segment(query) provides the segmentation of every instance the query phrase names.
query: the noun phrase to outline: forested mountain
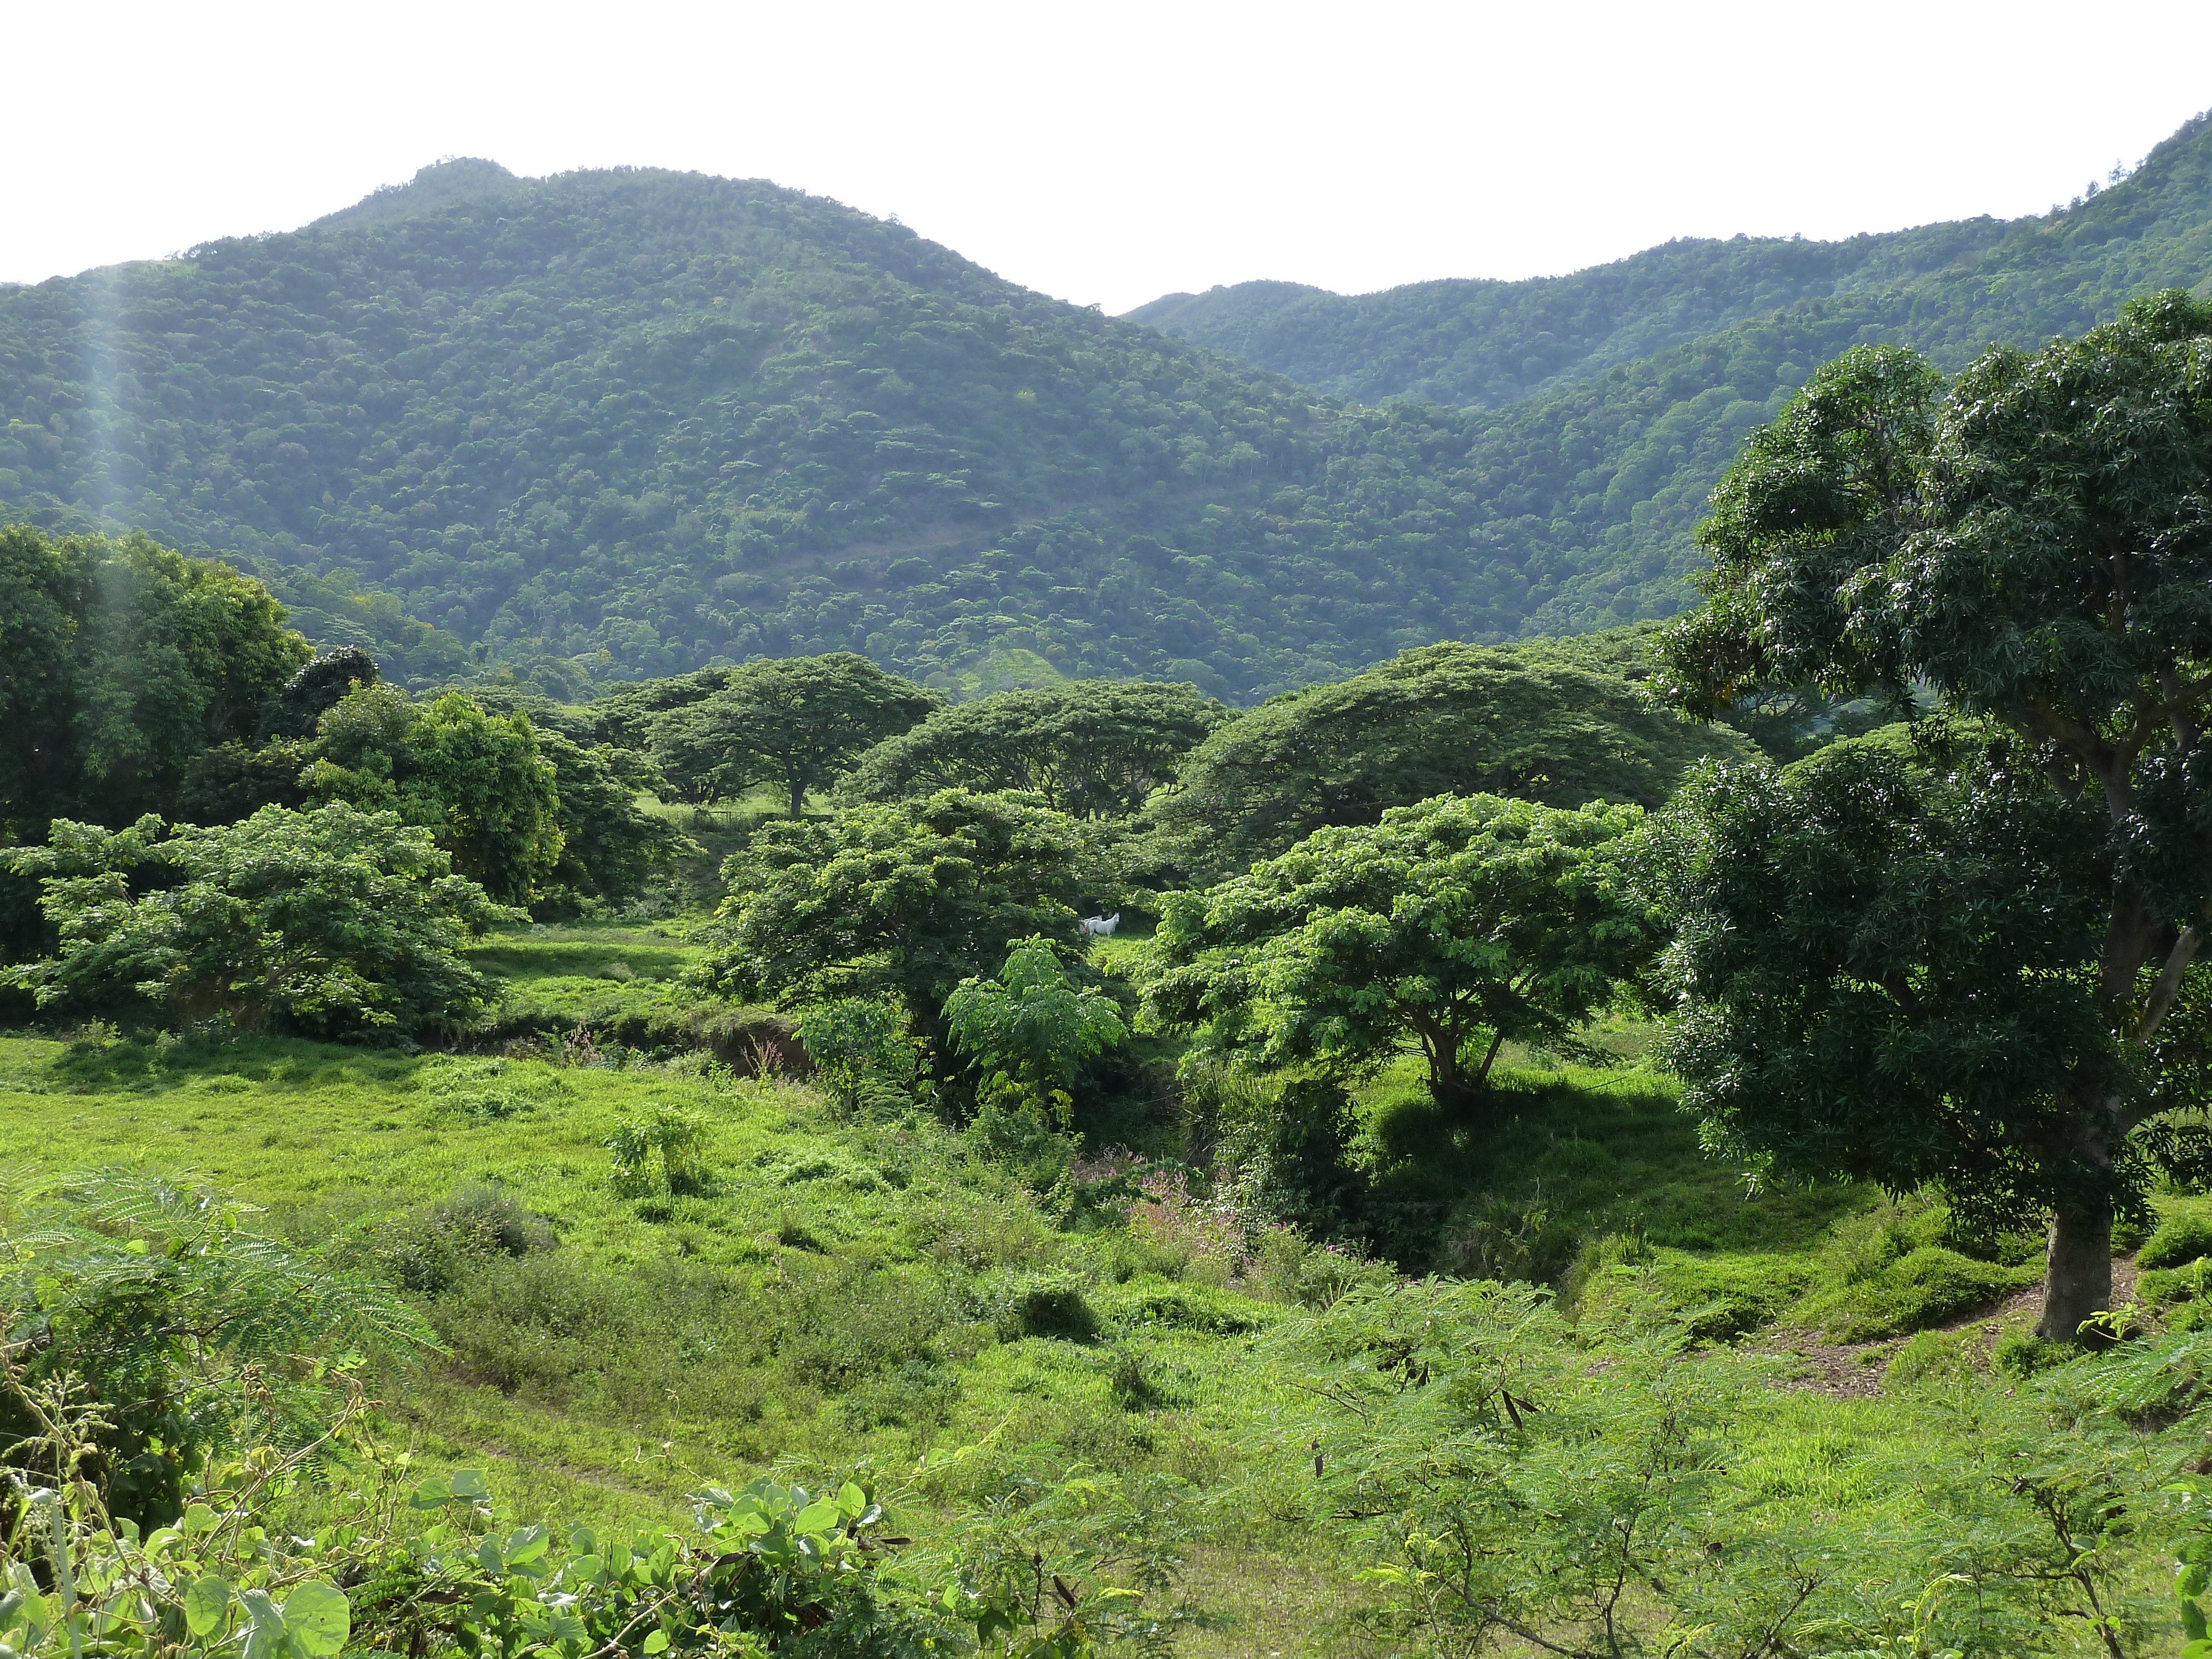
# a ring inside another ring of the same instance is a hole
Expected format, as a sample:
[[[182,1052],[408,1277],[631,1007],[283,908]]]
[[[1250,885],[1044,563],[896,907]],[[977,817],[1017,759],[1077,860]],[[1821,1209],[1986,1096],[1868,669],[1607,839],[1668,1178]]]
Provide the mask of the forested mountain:
[[[1264,368],[1011,285],[901,226],[767,184],[629,169],[525,181],[486,161],[449,161],[297,233],[211,243],[183,256],[0,291],[0,513],[60,528],[133,527],[261,574],[319,643],[358,643],[416,679],[448,676],[474,656],[617,679],[763,656],[851,650],[953,691],[1073,675],[1165,678],[1242,701],[1343,674],[1417,644],[1584,630],[1679,610],[1705,495],[1745,429],[1772,416],[1814,365],[1860,339],[1909,338],[1954,367],[1989,338],[2031,339],[2106,318],[2129,293],[2212,272],[2212,133],[2194,123],[2124,183],[2050,219],[1943,226],[1843,243],[1680,243],[1552,284],[1433,284],[1355,301],[1293,289],[1206,296],[1158,319],[1259,357]],[[1413,390],[1445,402],[1340,403]]]
[[[1868,325],[1886,325],[1951,366],[1990,339],[2033,341],[2110,318],[2121,300],[2147,286],[2200,286],[2212,272],[2212,155],[2203,116],[2161,145],[2126,180],[2054,214],[2008,222],[1985,217],[1829,242],[1790,239],[1683,240],[1564,276],[1515,282],[1442,279],[1352,297],[1294,283],[1260,281],[1159,298],[1126,314],[1168,333],[1224,351],[1349,402],[1406,398],[1491,409],[1603,377],[1613,368],[1789,309],[1813,313],[1847,345]]]
[[[1945,265],[1999,241],[2009,227],[1986,218],[1828,243],[1795,239],[1681,240],[1566,276],[1515,282],[1447,278],[1352,297],[1294,283],[1260,281],[1160,298],[1125,314],[1169,333],[1232,354],[1346,401],[1372,404],[1394,397],[1489,409],[1601,375],[1609,369],[1806,299],[1895,283]]]
[[[1773,417],[1812,368],[1861,342],[1910,343],[1951,372],[1992,342],[2029,344],[2112,319],[2128,296],[2166,286],[2204,290],[2212,278],[2212,118],[2198,117],[2160,146],[2124,181],[2066,210],[2006,224],[1976,221],[1840,243],[1679,243],[1571,277],[1516,284],[1431,283],[1352,300],[1275,283],[1160,300],[1133,314],[1342,396],[1432,398],[1478,406],[1549,387],[1474,416],[1463,476],[1476,481],[1481,514],[1474,540],[1528,568],[1561,572],[1558,587],[1530,606],[1528,632],[1577,632],[1595,611],[1620,617],[1664,615],[1681,604],[1683,579],[1698,562],[1690,537],[1712,487],[1747,430]],[[1669,337],[1678,342],[1655,355],[1621,361]]]
[[[629,169],[526,182],[484,162],[450,162],[301,232],[209,244],[186,256],[0,291],[0,507],[58,528],[103,522],[247,563],[331,627],[434,668],[463,641],[503,657],[581,658],[611,678],[673,672],[717,660],[849,648],[943,684],[1011,657],[1036,675],[1146,675],[1244,697],[1331,677],[1437,636],[1509,637],[1585,567],[1533,562],[1492,529],[1483,481],[1468,470],[1471,422],[1446,410],[1348,411],[1218,355],[1016,288],[896,225],[768,185]],[[381,591],[447,635],[408,638]],[[1577,620],[1614,619],[1600,592]]]

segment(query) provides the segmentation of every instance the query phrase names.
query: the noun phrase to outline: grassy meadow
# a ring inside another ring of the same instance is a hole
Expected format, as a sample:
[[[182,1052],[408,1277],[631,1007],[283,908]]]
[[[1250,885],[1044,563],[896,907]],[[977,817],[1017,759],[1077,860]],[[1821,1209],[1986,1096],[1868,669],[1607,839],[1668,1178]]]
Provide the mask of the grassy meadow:
[[[508,981],[507,1004],[557,1015],[483,1053],[411,1053],[273,1040],[0,1038],[0,1100],[16,1183],[122,1164],[235,1194],[262,1207],[262,1229],[405,1288],[428,1313],[446,1351],[381,1383],[383,1433],[429,1468],[486,1468],[507,1513],[658,1526],[681,1522],[686,1492],[763,1473],[868,1471],[910,1532],[927,1540],[1028,1486],[1096,1473],[1175,1492],[1188,1654],[1382,1653],[1355,1618],[1376,1593],[1315,1495],[1310,1462],[1332,1431],[1287,1337],[1348,1284],[1392,1282],[1388,1270],[1276,1231],[1242,1261],[1213,1249],[1201,1208],[1138,1205],[1093,1146],[1069,1178],[1039,1194],[923,1113],[842,1121],[822,1093],[787,1073],[748,1077],[696,1050],[654,1060],[589,1030],[681,1021],[688,946],[678,925],[544,927],[488,939],[477,960]],[[1991,1359],[2024,1346],[2034,1241],[1951,1239],[1940,1207],[1853,1188],[1753,1193],[1702,1154],[1664,1079],[1634,1060],[1598,1071],[1517,1054],[1484,1123],[1442,1121],[1409,1067],[1382,1077],[1362,1096],[1358,1155],[1374,1172],[1373,1213],[1449,1274],[1545,1280],[1586,1320],[1680,1321],[1717,1358],[1759,1367],[1736,1475],[1778,1503],[1814,1503],[1842,1526],[1906,1537],[1931,1522],[1920,1488],[1929,1467],[1970,1468],[1976,1401],[2013,1388]],[[618,1126],[672,1106],[702,1113],[712,1126],[699,1164],[675,1179],[623,1177],[606,1146]],[[2173,1225],[2194,1223],[2206,1200],[2169,1198]],[[2152,1607],[2160,1570],[2147,1559],[2131,1576]],[[1632,1055],[1640,1035],[1626,1026],[1599,1036]],[[1109,969],[1140,942],[1102,945]]]

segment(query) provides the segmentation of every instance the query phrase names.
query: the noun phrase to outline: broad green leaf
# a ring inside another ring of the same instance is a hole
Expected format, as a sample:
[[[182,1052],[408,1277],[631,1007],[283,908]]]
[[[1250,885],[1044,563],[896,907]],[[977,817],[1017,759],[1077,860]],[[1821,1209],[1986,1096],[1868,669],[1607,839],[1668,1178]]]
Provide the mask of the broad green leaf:
[[[247,1611],[251,1621],[244,1650],[245,1659],[278,1659],[286,1653],[285,1632],[281,1611],[264,1590],[252,1589],[239,1591],[239,1600]]]
[[[565,1610],[556,1610],[547,1618],[545,1628],[545,1640],[551,1644],[581,1643],[588,1635],[587,1627],[577,1615]]]
[[[524,1528],[511,1534],[505,1543],[505,1558],[510,1567],[535,1561],[546,1553],[550,1535],[548,1528],[541,1524]]]
[[[417,1484],[410,1498],[411,1507],[422,1510],[434,1510],[443,1507],[453,1496],[452,1483],[444,1476],[432,1476]]]
[[[238,1596],[257,1630],[265,1630],[281,1635],[284,1627],[283,1614],[277,1605],[264,1589],[246,1589],[238,1591]]]
[[[313,1659],[331,1659],[341,1651],[349,1633],[349,1607],[345,1595],[333,1585],[319,1580],[298,1584],[288,1596],[283,1607],[284,1630],[295,1648]]]
[[[462,1501],[478,1504],[488,1503],[491,1496],[486,1476],[483,1471],[476,1469],[461,1469],[454,1472],[451,1478],[451,1490],[453,1497]]]
[[[659,1654],[665,1651],[670,1644],[668,1636],[665,1631],[657,1629],[647,1635],[642,1645],[642,1652],[648,1656]]]
[[[194,1637],[205,1638],[219,1632],[228,1619],[233,1593],[231,1585],[222,1577],[211,1575],[201,1577],[188,1589],[183,1600],[187,1629]]]
[[[801,1510],[793,1523],[794,1528],[801,1533],[820,1534],[830,1531],[836,1527],[840,1520],[839,1507],[832,1501],[817,1501]]]

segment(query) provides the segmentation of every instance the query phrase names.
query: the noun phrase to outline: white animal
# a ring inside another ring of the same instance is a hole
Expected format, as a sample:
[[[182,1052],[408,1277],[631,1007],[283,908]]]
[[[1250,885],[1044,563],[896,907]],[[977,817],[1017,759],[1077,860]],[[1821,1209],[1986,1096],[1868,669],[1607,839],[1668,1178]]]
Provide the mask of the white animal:
[[[1111,938],[1120,918],[1118,910],[1112,916],[1102,917],[1096,916],[1079,919],[1079,927],[1087,937]]]

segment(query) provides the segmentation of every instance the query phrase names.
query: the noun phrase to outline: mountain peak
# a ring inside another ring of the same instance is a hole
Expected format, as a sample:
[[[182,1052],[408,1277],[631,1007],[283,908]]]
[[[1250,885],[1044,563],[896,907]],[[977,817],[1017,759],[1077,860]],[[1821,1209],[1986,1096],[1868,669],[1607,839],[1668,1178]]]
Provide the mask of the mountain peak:
[[[495,161],[483,158],[448,156],[422,167],[406,184],[382,185],[356,204],[314,221],[310,228],[381,223],[421,216],[465,200],[507,195],[526,182]]]

